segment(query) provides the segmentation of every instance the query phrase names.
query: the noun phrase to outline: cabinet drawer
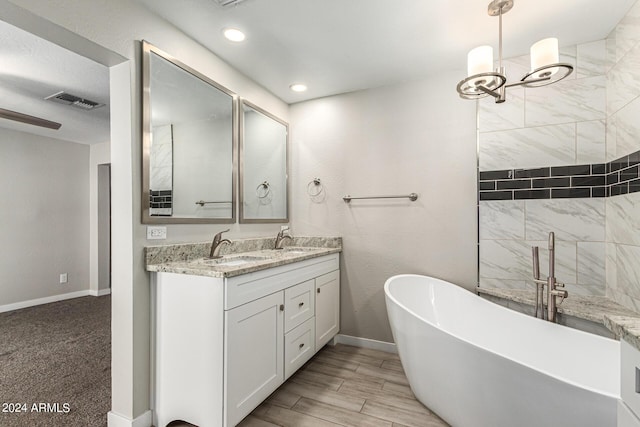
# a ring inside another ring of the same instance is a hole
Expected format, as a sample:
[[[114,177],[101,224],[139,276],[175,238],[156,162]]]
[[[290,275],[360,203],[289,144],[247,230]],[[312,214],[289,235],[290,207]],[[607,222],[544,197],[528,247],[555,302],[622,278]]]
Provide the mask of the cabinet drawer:
[[[285,297],[285,333],[297,326],[314,316],[315,311],[314,288],[314,280],[309,280],[285,290],[284,299]]]
[[[286,334],[285,335],[285,366],[284,368],[285,380],[291,376],[295,372],[315,354],[315,318],[311,318]]]
[[[621,398],[636,416],[640,415],[640,352],[625,341],[621,339],[620,343],[621,347]]]

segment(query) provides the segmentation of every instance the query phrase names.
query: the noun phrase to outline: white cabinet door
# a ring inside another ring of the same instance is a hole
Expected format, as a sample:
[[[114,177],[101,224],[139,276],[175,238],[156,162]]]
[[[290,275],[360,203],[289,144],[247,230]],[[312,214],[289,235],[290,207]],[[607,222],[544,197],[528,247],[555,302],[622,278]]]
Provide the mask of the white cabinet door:
[[[640,388],[638,387],[640,380],[640,352],[626,341],[623,338],[620,342],[620,347],[621,363],[620,367],[621,393],[621,398],[630,410],[637,415],[640,415]]]
[[[274,391],[284,380],[283,372],[284,358],[283,352],[284,346],[284,292],[280,291],[225,312],[225,369],[226,373],[225,384],[226,396],[225,414],[226,426],[234,426],[238,423]]]
[[[316,325],[316,343],[315,350],[318,351],[339,332],[340,320],[340,272],[337,270],[316,278],[315,283],[316,293],[315,297]]]
[[[635,415],[627,406],[622,400],[618,400],[617,417],[617,427],[640,427],[640,421]]]

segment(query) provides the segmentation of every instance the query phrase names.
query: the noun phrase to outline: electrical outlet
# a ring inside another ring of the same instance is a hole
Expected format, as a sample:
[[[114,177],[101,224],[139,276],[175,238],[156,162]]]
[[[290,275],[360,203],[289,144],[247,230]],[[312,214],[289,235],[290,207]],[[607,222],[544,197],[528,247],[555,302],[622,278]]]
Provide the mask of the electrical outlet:
[[[59,282],[60,284],[64,284],[68,282],[68,274],[66,273],[61,273],[59,277]]]
[[[153,240],[166,239],[167,237],[167,230],[165,226],[147,226],[147,239],[149,240]]]
[[[281,225],[280,227],[280,231],[290,230],[288,229],[291,228],[287,225]]]

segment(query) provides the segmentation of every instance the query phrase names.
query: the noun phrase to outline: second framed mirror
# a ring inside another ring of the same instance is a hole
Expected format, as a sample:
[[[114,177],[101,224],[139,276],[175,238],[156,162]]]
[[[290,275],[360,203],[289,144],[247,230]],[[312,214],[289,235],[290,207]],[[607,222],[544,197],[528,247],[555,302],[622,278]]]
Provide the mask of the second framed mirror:
[[[240,107],[239,131],[240,177],[239,181],[240,205],[239,219],[240,223],[285,223],[289,221],[288,209],[289,195],[288,172],[289,151],[288,130],[288,123],[253,104],[245,100],[241,100]]]

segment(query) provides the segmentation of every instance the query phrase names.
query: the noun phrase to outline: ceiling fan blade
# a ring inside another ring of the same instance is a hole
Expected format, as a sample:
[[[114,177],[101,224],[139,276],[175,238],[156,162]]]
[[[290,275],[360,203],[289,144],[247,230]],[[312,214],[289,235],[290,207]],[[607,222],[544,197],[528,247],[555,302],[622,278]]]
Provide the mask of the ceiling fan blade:
[[[25,114],[13,111],[0,108],[0,118],[8,119],[33,125],[47,128],[57,130],[61,127],[60,123],[55,122],[32,116]]]

